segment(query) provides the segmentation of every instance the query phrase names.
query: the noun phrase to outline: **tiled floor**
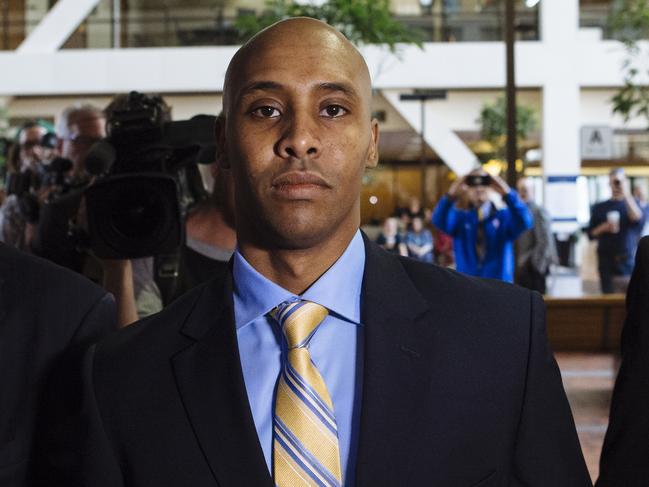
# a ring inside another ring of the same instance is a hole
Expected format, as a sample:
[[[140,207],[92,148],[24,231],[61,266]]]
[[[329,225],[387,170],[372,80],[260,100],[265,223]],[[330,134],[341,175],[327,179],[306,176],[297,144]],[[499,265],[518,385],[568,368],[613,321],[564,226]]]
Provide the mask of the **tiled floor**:
[[[570,402],[579,436],[591,477],[595,480],[598,473],[598,463],[602,444],[606,430],[611,396],[616,370],[613,356],[609,354],[557,353],[556,358],[560,368],[565,388]]]

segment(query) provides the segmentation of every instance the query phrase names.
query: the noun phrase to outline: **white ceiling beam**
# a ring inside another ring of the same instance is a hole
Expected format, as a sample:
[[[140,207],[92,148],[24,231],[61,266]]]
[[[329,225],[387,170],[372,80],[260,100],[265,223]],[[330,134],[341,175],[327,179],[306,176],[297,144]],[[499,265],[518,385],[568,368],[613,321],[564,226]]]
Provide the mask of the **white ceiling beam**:
[[[20,54],[33,53],[52,53],[60,49],[72,34],[96,6],[100,0],[59,0],[48,12],[37,26],[20,45],[15,51]]]
[[[221,92],[226,67],[237,48],[233,46],[221,47],[101,49],[65,50],[50,53],[24,52],[0,52],[0,95],[67,95],[109,94],[133,90],[168,92]],[[363,49],[373,78],[373,86],[377,89],[391,89],[434,88],[454,90],[459,89],[505,89],[504,49],[501,43],[482,43],[426,44],[424,50],[411,46],[403,49],[399,60],[382,49],[374,47]],[[580,42],[574,48],[576,53],[575,66],[581,88],[615,88],[623,85],[621,66],[626,54],[622,44],[613,41]],[[553,51],[547,49],[542,42],[520,42],[516,46],[517,66],[517,84],[519,88],[539,88],[545,85],[550,76],[559,69]],[[649,43],[645,42],[640,44],[649,59]]]
[[[453,131],[448,127],[444,121],[435,111],[435,100],[425,102],[425,117],[424,138],[427,144],[435,151],[448,167],[458,174],[465,174],[480,164],[475,155]],[[382,94],[385,98],[411,126],[415,132],[421,133],[420,101],[401,101],[399,90],[383,90]]]

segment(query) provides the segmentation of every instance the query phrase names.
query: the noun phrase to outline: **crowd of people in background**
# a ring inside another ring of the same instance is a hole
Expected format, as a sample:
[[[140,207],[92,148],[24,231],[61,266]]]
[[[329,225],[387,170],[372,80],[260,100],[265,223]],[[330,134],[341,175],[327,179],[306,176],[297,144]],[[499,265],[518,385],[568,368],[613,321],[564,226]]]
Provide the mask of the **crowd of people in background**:
[[[395,215],[384,220],[382,230],[376,239],[377,243],[388,251],[426,262],[433,262],[448,267],[454,267],[459,271],[469,275],[494,278],[510,282],[515,282],[545,294],[546,288],[545,281],[552,264],[557,264],[557,254],[549,216],[547,212],[534,203],[533,191],[529,180],[522,178],[518,184],[518,193],[510,187],[497,175],[491,175],[479,168],[456,179],[433,210],[423,209],[418,198],[411,198],[408,207],[396,209]],[[516,262],[514,258],[514,243],[516,243]]]
[[[408,206],[397,209],[394,215],[385,220],[376,242],[388,251],[419,260],[455,268],[459,271],[470,275],[493,278],[515,283],[543,294],[547,292],[547,279],[553,267],[559,263],[556,241],[552,229],[552,220],[548,212],[536,202],[532,181],[524,176],[518,180],[516,190],[511,189],[498,175],[491,175],[481,169],[477,169],[456,179],[432,211],[422,208],[419,199],[411,198]],[[610,172],[611,198],[592,207],[590,224],[585,230],[590,239],[598,240],[598,265],[602,293],[624,292],[632,269],[635,250],[641,237],[649,233],[649,204],[640,185],[631,189],[623,169],[619,168]]]
[[[232,197],[229,184],[213,163],[205,173],[211,182],[210,196],[190,212],[186,220],[186,241],[181,253],[180,285],[171,290],[156,282],[157,268],[153,258],[108,260],[92,258],[74,236],[84,224],[83,192],[94,180],[85,168],[85,160],[92,145],[106,137],[106,119],[125,102],[125,94],[115,98],[105,110],[86,104],[76,104],[64,110],[55,129],[43,122],[31,121],[24,124],[17,135],[4,178],[5,193],[0,205],[0,241],[19,249],[39,255],[101,283],[118,298],[120,324],[125,325],[159,310],[184,291],[208,279],[211,272],[228,261],[236,244],[230,201]],[[513,190],[499,176],[477,169],[456,179],[433,208],[424,208],[418,198],[413,197],[377,227],[366,227],[369,236],[387,251],[421,261],[454,268],[469,275],[500,279],[545,293],[547,276],[559,261],[549,213],[536,204],[533,185],[529,179],[521,178]],[[641,186],[631,189],[622,168],[610,173],[611,199],[594,205],[587,235],[598,242],[598,265],[602,293],[623,292],[628,281],[638,240],[649,228],[649,205]],[[170,121],[170,108],[160,99],[162,110]]]
[[[100,284],[116,297],[119,325],[124,326],[158,311],[189,289],[207,280],[230,259],[236,243],[230,200],[232,196],[229,183],[214,163],[204,165],[205,196],[185,215],[184,243],[175,259],[172,279],[167,279],[155,256],[129,259],[114,259],[98,258],[90,249],[84,193],[98,178],[85,165],[92,146],[106,137],[107,123],[116,112],[123,109],[128,95],[117,95],[105,109],[82,103],[71,105],[61,113],[56,129],[43,122],[31,120],[22,126],[11,150],[5,180],[4,197],[0,198],[0,242],[25,252],[34,254],[81,274]],[[160,97],[155,97],[163,121],[171,121],[171,110]]]

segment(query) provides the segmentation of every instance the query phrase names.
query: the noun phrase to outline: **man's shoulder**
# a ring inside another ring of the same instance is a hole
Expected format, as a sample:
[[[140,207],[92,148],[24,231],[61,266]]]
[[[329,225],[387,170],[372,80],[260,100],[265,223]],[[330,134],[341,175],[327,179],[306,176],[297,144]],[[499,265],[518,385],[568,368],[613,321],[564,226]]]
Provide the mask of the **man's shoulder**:
[[[0,243],[0,277],[8,287],[15,293],[23,292],[34,297],[58,297],[77,300],[94,298],[98,299],[106,294],[106,291],[85,277],[79,274],[41,258],[15,249]]]
[[[541,326],[543,303],[539,294],[503,281],[466,275],[453,270],[400,257],[393,257],[406,274],[393,267],[393,276],[384,277],[390,279],[398,301],[388,304],[393,308],[399,308],[409,313],[411,309],[426,310],[418,315],[416,333],[425,340],[430,339],[432,333],[436,336],[443,336],[452,341],[468,339],[482,343],[483,347],[509,351],[526,349],[533,326]],[[379,303],[371,302],[372,307]]]
[[[441,296],[447,296],[453,300],[469,300],[474,296],[487,297],[491,299],[524,299],[529,300],[529,291],[501,280],[471,276],[452,269],[443,267],[433,264],[420,262],[406,257],[396,257],[417,289],[421,292],[423,296],[428,297],[439,304]]]
[[[213,279],[190,290],[181,296],[161,311],[138,321],[120,330],[99,343],[96,352],[97,356],[112,361],[119,357],[127,362],[140,360],[141,357],[147,357],[147,361],[156,357],[166,360],[173,351],[191,342],[188,335],[183,332],[185,326],[200,302],[204,303],[202,307],[213,305],[215,311],[218,305],[214,300],[219,299],[218,293],[214,289],[219,287],[218,279]],[[204,329],[208,329],[215,324],[217,317],[213,313],[211,317],[214,323],[208,322],[204,323]]]
[[[183,350],[197,343],[199,337],[213,332],[226,323],[219,322],[218,302],[222,298],[215,290],[219,285],[213,280],[193,288],[159,312],[130,325],[107,337],[90,350],[88,358],[91,362],[95,387],[105,395],[122,398],[137,393],[143,387],[148,387],[154,382],[158,384],[167,383],[170,376],[162,371],[170,372],[170,360]]]

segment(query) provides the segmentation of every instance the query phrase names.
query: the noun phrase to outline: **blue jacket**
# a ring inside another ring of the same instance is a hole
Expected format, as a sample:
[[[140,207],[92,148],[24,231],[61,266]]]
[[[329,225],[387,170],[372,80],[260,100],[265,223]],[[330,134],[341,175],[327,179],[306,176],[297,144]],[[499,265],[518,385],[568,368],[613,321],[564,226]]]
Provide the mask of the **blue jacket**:
[[[525,203],[520,200],[516,192],[512,190],[503,198],[508,207],[493,211],[486,219],[484,223],[486,250],[484,259],[479,261],[476,250],[476,245],[478,226],[478,214],[475,209],[463,210],[454,207],[454,202],[446,196],[442,197],[435,209],[432,219],[433,224],[441,230],[453,237],[454,248],[457,270],[470,275],[500,279],[504,281],[513,282],[514,266],[514,258],[513,243],[519,235],[533,226],[533,218]]]

